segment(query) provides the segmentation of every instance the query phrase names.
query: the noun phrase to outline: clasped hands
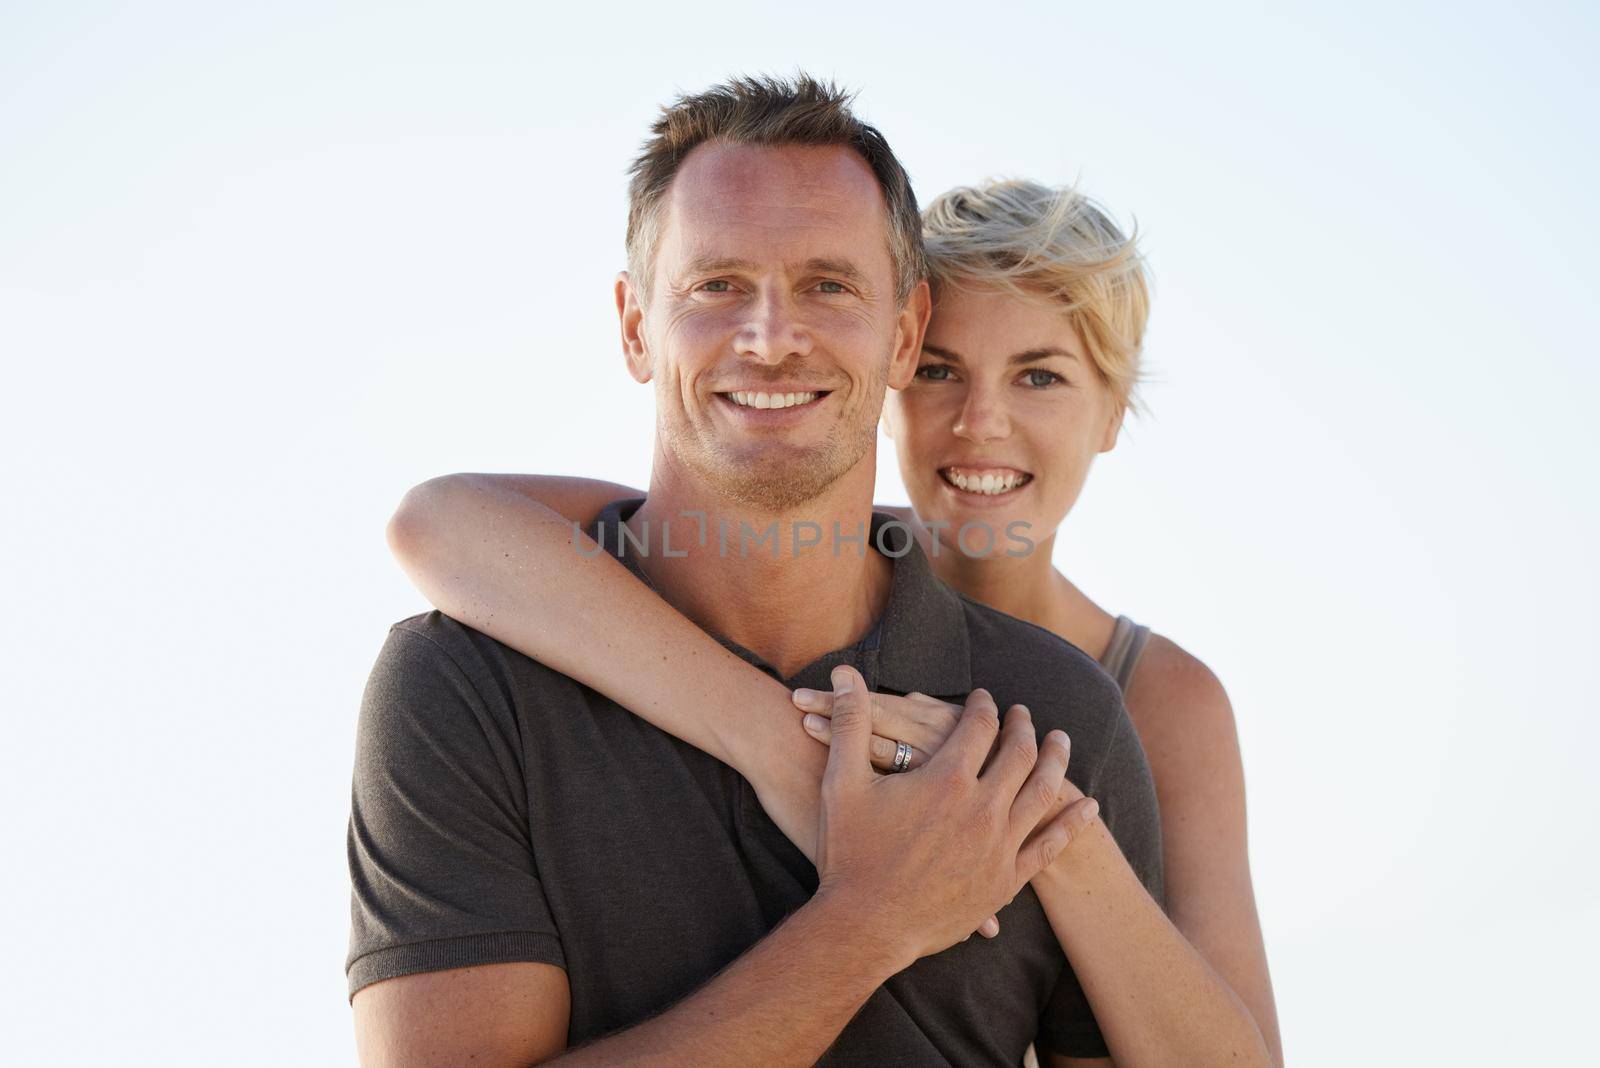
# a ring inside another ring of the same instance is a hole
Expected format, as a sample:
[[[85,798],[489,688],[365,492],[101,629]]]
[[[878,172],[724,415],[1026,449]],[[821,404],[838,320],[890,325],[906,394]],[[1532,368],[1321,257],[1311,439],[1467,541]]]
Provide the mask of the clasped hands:
[[[996,913],[1095,819],[1099,805],[1065,778],[1071,743],[1064,731],[1052,730],[1039,740],[1027,708],[1011,705],[1002,721],[992,695],[981,688],[972,692],[963,708],[917,692],[903,696],[868,692],[859,671],[843,665],[833,670],[833,692],[795,690],[792,701],[804,713],[808,735],[830,747],[822,788],[818,850],[819,892],[843,893],[881,923],[904,936],[900,949],[904,964],[968,938],[975,929],[988,938],[1000,933]],[[912,747],[908,773],[889,774],[899,741]]]

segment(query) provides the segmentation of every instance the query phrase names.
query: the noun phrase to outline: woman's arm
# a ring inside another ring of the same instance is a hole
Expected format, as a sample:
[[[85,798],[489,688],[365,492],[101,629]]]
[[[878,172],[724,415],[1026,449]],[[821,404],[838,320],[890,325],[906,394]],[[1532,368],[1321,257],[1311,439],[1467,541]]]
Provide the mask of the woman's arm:
[[[1130,683],[1125,701],[1148,758],[1157,790],[1162,832],[1166,911],[1172,923],[1248,1009],[1275,1064],[1283,1064],[1281,1038],[1248,857],[1245,781],[1235,717],[1224,688],[1207,666],[1163,636],[1152,635]]]
[[[1272,1066],[1276,1063],[1248,1009],[1160,909],[1126,861],[1104,823],[1095,820],[1073,837],[1073,845],[1031,883],[1087,997],[1117,1068],[1173,1065]],[[1052,1054],[1047,1064],[1066,1066],[1081,1062]]]
[[[1168,914],[1152,899],[1105,827],[1090,811],[1073,827],[1073,846],[1031,881],[1055,933],[1069,957],[1117,1067],[1177,1064],[1282,1065],[1282,1053],[1246,854],[1243,774],[1231,709],[1219,683],[1199,662],[1158,637],[1145,652],[1127,699],[1151,765],[1160,807]],[[925,696],[916,702],[887,706],[873,728],[931,753],[937,751],[953,725],[955,708]],[[806,731],[819,741],[830,742],[831,694],[796,690],[795,703],[807,712]],[[1073,1068],[1106,1063],[1051,1054],[1046,1062],[1054,1068]],[[1073,803],[1082,793],[1069,781],[1063,789],[1063,803]]]
[[[786,836],[814,861],[819,790],[828,750],[806,736],[785,686],[733,654],[656,594],[582,531],[609,501],[643,492],[616,484],[551,476],[456,474],[430,480],[409,491],[387,527],[388,545],[415,586],[441,611],[605,695],[646,720],[735,768],[752,784],[763,807]]]

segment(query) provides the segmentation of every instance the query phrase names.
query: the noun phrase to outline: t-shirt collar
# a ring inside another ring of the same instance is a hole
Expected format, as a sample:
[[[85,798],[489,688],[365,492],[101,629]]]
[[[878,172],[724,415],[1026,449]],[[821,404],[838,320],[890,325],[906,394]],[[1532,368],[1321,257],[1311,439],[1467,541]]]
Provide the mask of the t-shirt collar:
[[[875,552],[880,543],[892,566],[891,586],[884,614],[867,634],[849,646],[823,655],[784,683],[789,686],[831,689],[830,671],[840,664],[850,664],[860,670],[870,689],[902,693],[920,691],[934,696],[964,698],[971,689],[970,649],[962,597],[935,576],[921,547],[903,523],[888,513],[873,510],[867,545]],[[639,549],[632,541],[624,545],[619,528],[647,498],[630,496],[607,504],[587,532],[649,586],[650,580],[638,563]],[[776,670],[756,654],[725,637],[711,633],[717,641],[742,658],[778,678]]]

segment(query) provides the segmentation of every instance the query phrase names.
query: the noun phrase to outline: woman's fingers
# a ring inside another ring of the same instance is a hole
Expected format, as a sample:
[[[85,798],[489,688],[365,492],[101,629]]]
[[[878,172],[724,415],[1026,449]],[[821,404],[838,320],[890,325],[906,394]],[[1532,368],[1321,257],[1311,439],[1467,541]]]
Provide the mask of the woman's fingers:
[[[1000,931],[1000,926],[996,916],[991,915],[974,933],[990,939],[997,937]],[[966,943],[972,936],[971,932],[961,940]]]
[[[898,746],[897,740],[873,735],[869,743],[871,763],[881,771],[889,772],[894,762]],[[831,744],[832,735],[830,719],[809,712],[802,720],[803,726],[810,736],[825,744]],[[905,770],[915,769],[928,761],[928,754],[912,746],[910,752],[909,762]]]
[[[873,693],[871,699],[874,733],[881,737],[901,740],[927,754],[937,752],[958,722],[963,708],[919,693],[904,695]],[[827,718],[832,715],[833,693],[802,688],[793,691],[792,701],[802,711]]]

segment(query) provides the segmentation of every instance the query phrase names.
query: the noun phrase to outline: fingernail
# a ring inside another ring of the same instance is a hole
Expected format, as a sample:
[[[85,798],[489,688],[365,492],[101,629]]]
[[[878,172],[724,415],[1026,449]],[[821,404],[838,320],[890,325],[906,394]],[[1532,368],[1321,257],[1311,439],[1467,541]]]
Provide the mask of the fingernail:
[[[823,720],[820,716],[808,713],[803,718],[803,726],[809,731],[815,733],[820,733],[823,726]]]
[[[806,688],[799,688],[793,691],[792,698],[795,704],[801,707],[810,707],[816,703],[818,695],[816,691]]]
[[[835,693],[839,694],[853,692],[853,681],[852,673],[843,666],[835,668],[831,674],[831,679]]]
[[[1099,812],[1099,805],[1096,799],[1090,798],[1083,807],[1083,822],[1087,823],[1093,820]]]

